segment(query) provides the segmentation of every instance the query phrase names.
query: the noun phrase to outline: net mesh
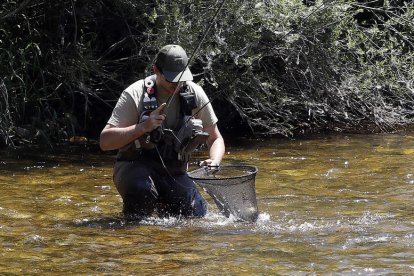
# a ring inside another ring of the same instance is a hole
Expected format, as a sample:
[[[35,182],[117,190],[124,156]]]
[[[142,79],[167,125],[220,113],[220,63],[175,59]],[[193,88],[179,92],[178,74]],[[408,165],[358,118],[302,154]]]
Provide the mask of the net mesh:
[[[231,165],[227,165],[225,166],[221,166],[219,170],[208,170],[207,167],[202,168],[189,172],[189,176],[211,196],[220,210],[227,217],[232,215],[239,219],[246,221],[256,221],[258,214],[255,186],[255,179],[257,171],[257,168],[253,166]]]

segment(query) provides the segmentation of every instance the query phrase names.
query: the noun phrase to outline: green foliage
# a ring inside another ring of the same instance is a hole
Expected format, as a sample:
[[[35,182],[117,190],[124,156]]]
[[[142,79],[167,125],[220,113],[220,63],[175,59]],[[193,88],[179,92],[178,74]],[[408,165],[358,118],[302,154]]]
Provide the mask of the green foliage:
[[[342,78],[337,94],[347,100],[338,119],[342,122],[346,122],[349,126],[357,126],[363,124],[370,124],[382,130],[391,130],[399,126],[412,123],[413,112],[412,108],[413,56],[412,51],[414,46],[412,4],[399,7],[391,6],[387,4],[381,10],[381,16],[376,17],[378,21],[369,26],[362,26],[355,21],[350,21],[344,26],[340,26],[344,34],[341,40],[337,41],[335,46],[339,49],[337,58],[341,60]],[[359,112],[349,112],[354,110],[359,110]],[[345,115],[350,115],[346,119]]]
[[[142,14],[140,8],[145,6],[119,1],[46,1],[39,3],[24,2],[20,4],[14,1],[8,0],[1,6],[3,12],[0,15],[1,35],[0,57],[3,62],[0,65],[1,78],[5,84],[11,117],[7,127],[2,123],[2,132],[8,137],[25,138],[18,141],[33,140],[50,143],[65,139],[75,135],[88,135],[89,128],[96,132],[102,126],[95,123],[100,114],[110,112],[114,100],[118,95],[124,84],[124,75],[126,71],[134,72],[142,70],[144,66],[135,66],[143,62],[138,53],[142,38],[139,32],[147,28],[145,19],[137,18],[135,14]],[[17,127],[20,127],[26,131],[20,132]],[[132,81],[132,76],[128,76],[128,81]]]
[[[233,113],[229,114],[228,109],[222,112],[221,120],[229,124],[241,118],[255,134],[280,134],[288,136],[311,131],[367,128],[371,130],[389,131],[403,125],[412,123],[412,73],[413,17],[412,12],[413,4],[403,3],[396,7],[388,3],[374,7],[354,1],[318,1],[312,6],[303,5],[302,1],[284,1],[242,2],[229,0],[199,52],[194,64],[212,98],[221,103],[225,98]],[[187,20],[185,9],[192,1],[182,1],[181,6],[181,20],[177,20],[177,7],[174,7],[174,18],[168,20],[170,25],[156,43],[162,45],[170,38],[187,46],[195,45],[193,25],[201,33],[210,22],[203,10],[192,7],[192,17]],[[163,13],[172,9],[164,8],[157,14],[163,18]],[[173,28],[180,31],[172,34]]]
[[[310,1],[288,0],[245,1],[227,0],[214,22],[213,18],[221,3],[201,0],[158,1],[124,0],[69,0],[33,2],[5,0],[0,5],[0,73],[4,84],[1,99],[0,136],[9,146],[15,141],[35,141],[51,143],[76,135],[97,136],[104,125],[120,93],[127,85],[149,73],[154,55],[161,46],[171,43],[181,44],[192,56],[192,70],[198,82],[202,84],[212,100],[221,123],[243,129],[247,127],[252,134],[293,136],[302,133],[326,130],[355,130],[362,129],[388,131],[413,122],[413,91],[414,5],[408,1]]]

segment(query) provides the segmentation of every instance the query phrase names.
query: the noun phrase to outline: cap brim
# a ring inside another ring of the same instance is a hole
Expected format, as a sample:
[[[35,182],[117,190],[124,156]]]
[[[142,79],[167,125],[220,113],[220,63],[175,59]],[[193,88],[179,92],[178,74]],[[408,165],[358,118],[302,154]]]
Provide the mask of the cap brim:
[[[185,81],[189,81],[193,80],[193,76],[188,66],[184,72],[175,72],[167,71],[163,70],[163,74],[168,81],[171,82]]]

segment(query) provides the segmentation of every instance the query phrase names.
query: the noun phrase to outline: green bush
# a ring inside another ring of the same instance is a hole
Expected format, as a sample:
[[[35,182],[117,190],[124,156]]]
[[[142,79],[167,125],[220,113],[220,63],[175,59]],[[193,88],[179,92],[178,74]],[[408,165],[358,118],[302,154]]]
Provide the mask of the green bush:
[[[408,1],[302,1],[290,0],[244,1],[226,0],[216,19],[213,18],[221,3],[201,0],[163,1],[104,0],[48,1],[36,3],[7,0],[0,5],[0,68],[2,85],[0,135],[4,144],[11,145],[16,142],[33,141],[51,143],[77,135],[96,137],[106,121],[121,91],[132,82],[150,73],[150,65],[158,48],[169,43],[181,44],[192,57],[192,69],[197,81],[203,85],[210,98],[222,125],[233,125],[232,132],[239,130],[255,135],[281,135],[289,137],[304,133],[328,130],[340,131],[347,130],[390,131],[413,123],[413,40],[414,5]],[[206,33],[201,45],[197,47]]]
[[[302,1],[267,1],[257,2],[228,0],[209,34],[203,43],[193,63],[193,69],[213,100],[222,123],[232,125],[240,119],[250,128],[252,134],[293,136],[302,133],[329,130],[341,131],[346,130],[390,131],[412,123],[412,107],[411,100],[413,77],[412,47],[413,43],[413,4],[406,2],[382,4],[378,1],[362,3],[355,1],[316,1],[310,5],[304,5]],[[205,1],[181,1],[180,4],[162,1],[154,13],[156,25],[153,29],[158,35],[155,44],[160,45],[172,42],[178,42],[188,49],[193,49],[206,29],[218,4],[207,6]]]
[[[30,142],[53,143],[77,135],[93,136],[92,131],[99,132],[102,114],[108,115],[125,82],[132,80],[132,75],[143,70],[140,52],[141,43],[135,43],[142,40],[142,30],[147,28],[146,19],[135,16],[142,10],[120,1],[44,1],[40,3],[32,3],[25,1],[20,4],[15,1],[8,0],[1,5],[0,23],[1,42],[0,51],[2,79],[6,88],[10,119],[6,124],[4,119],[0,125],[3,138],[10,143],[14,139],[20,142]]]

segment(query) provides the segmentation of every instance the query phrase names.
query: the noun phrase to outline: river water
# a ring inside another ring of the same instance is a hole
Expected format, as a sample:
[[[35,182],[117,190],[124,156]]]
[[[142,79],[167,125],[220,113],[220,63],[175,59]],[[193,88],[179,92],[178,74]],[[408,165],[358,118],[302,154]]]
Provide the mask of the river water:
[[[125,221],[121,215],[122,202],[112,183],[112,167],[114,155],[87,150],[62,148],[51,153],[31,151],[16,153],[2,152],[0,163],[0,275],[57,275],[67,273],[73,275],[292,275],[332,274],[349,275],[414,274],[414,134],[358,135],[337,135],[295,140],[240,141],[227,148],[224,164],[257,165],[256,188],[259,216],[256,223],[237,222],[221,215],[211,198],[203,192],[209,203],[209,214],[203,219],[150,218],[140,223]]]

